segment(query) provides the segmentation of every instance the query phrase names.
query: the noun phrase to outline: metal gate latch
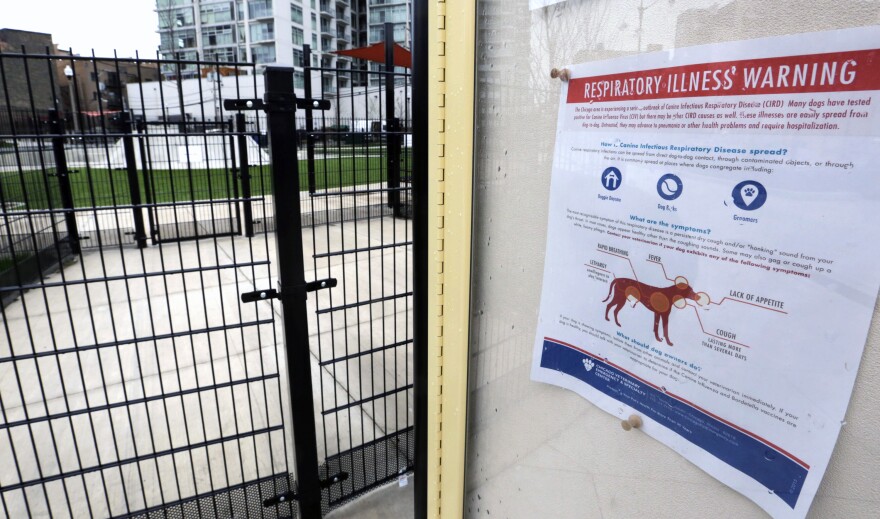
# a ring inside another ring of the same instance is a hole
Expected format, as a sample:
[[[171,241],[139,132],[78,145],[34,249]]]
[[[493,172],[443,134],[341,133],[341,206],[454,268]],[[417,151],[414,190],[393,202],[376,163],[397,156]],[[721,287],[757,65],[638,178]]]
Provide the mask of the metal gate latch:
[[[350,475],[346,472],[341,472],[326,479],[321,480],[320,483],[321,488],[328,488],[334,484],[347,480]]]
[[[283,297],[281,292],[275,289],[269,289],[243,293],[241,295],[241,301],[244,303],[254,302],[272,299],[280,299]],[[304,286],[306,292],[313,292],[318,290],[336,287],[338,283],[336,278],[327,278],[306,283]]]
[[[297,500],[298,498],[297,494],[293,491],[289,491],[267,499],[263,501],[263,507],[269,507],[276,506],[293,500]],[[328,488],[334,484],[347,480],[350,475],[346,472],[341,472],[326,479],[320,480],[320,488]]]
[[[289,491],[282,494],[266,499],[262,502],[264,507],[270,507],[279,505],[289,501],[295,500],[299,499],[295,492]]]
[[[294,93],[282,94],[272,94],[266,93],[262,99],[225,99],[223,106],[225,110],[234,110],[238,111],[257,110],[280,112],[293,112],[297,109],[306,110],[327,110],[331,108],[330,100],[297,98]]]

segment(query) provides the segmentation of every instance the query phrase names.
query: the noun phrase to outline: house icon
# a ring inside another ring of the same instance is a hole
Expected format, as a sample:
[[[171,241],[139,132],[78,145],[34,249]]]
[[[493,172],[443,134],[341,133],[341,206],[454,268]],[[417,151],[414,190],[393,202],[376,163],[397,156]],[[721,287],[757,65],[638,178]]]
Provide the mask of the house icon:
[[[617,189],[620,185],[622,180],[622,174],[617,168],[613,167],[608,167],[603,173],[601,177],[603,186],[608,190],[613,191]]]

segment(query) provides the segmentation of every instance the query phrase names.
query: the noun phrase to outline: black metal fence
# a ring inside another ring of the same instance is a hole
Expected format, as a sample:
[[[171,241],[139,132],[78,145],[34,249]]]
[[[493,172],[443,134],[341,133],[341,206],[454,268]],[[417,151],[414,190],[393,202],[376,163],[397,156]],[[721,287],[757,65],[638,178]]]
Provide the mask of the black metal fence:
[[[0,460],[0,517],[294,517],[307,490],[317,489],[322,512],[410,471],[414,462],[413,417],[412,262],[409,73],[305,68],[305,97],[332,101],[330,110],[283,113],[291,131],[270,135],[271,113],[227,111],[226,99],[261,99],[261,77],[253,64],[88,57],[0,52],[0,230]],[[335,285],[315,293],[295,312],[269,297],[242,304],[240,294],[261,294],[275,287],[276,262],[286,269],[278,251],[299,236],[302,282],[335,279]],[[185,66],[229,74],[221,79],[164,81],[158,70]],[[9,91],[44,80],[57,95],[47,104],[31,95],[25,106],[17,106]],[[106,97],[98,82],[85,81],[112,72],[129,82],[115,87],[129,101]],[[284,317],[285,327],[305,332],[306,340],[292,344],[276,325],[276,315]],[[302,428],[315,430],[314,454],[302,461]],[[24,66],[26,82],[17,86],[4,68],[12,61]],[[338,85],[370,84],[369,75],[379,76],[386,89],[373,99],[368,88]],[[318,477],[302,482],[303,463],[314,464]],[[302,371],[316,373],[313,385],[303,386]],[[296,413],[306,398],[316,414]]]
[[[308,67],[305,62],[305,97],[340,100],[335,106],[348,102],[347,113],[359,111],[355,103],[364,103],[361,109],[367,112],[371,97],[356,95],[354,87],[327,89],[325,85],[371,84],[376,76],[383,88],[374,99],[382,120],[357,133],[340,124],[332,111],[307,112],[304,123],[305,147],[309,196],[302,214],[318,214],[327,210],[339,213],[337,228],[317,225],[316,221],[304,222],[306,270],[315,272],[315,278],[331,277],[339,280],[338,288],[309,299],[309,326],[320,370],[318,382],[320,424],[318,445],[323,445],[324,461],[320,468],[322,479],[345,472],[349,479],[324,489],[324,504],[334,506],[412,470],[414,464],[412,275],[411,176],[411,115],[407,100],[411,98],[410,73],[386,64],[382,71],[372,72]],[[354,182],[345,177],[344,164],[362,165],[363,177]],[[333,80],[314,89],[308,79],[319,75]]]

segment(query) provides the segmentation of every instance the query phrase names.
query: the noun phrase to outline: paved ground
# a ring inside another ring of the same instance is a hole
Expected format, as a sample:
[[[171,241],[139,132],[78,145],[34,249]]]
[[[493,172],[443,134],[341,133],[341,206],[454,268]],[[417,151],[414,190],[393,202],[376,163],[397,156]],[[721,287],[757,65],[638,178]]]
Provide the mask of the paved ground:
[[[335,510],[328,515],[326,519],[343,519],[347,518],[364,519],[408,519],[414,517],[414,498],[412,480],[410,476],[407,486],[402,487],[396,482],[380,488],[350,503]]]
[[[141,250],[130,247],[90,251],[5,308],[0,350],[0,459],[5,460],[0,475],[5,507],[0,507],[0,518],[54,513],[59,517],[116,515],[281,473],[290,465],[291,444],[284,349],[281,345],[280,305],[272,302],[241,304],[240,293],[275,287],[274,235],[252,238],[234,237],[170,243]],[[375,398],[411,381],[411,297],[391,297],[411,291],[411,247],[389,245],[411,241],[408,221],[388,217],[323,225],[305,231],[307,279],[338,278],[340,286],[310,296],[309,328],[319,445],[319,460],[413,423],[409,392]],[[389,487],[334,513],[333,517],[405,517],[411,506],[411,487]],[[27,495],[15,485],[60,476],[48,485],[28,486]],[[373,399],[366,405],[350,405],[361,398]],[[362,252],[336,255],[331,252],[355,249]],[[193,452],[183,448],[193,444],[201,446]],[[315,314],[332,307],[343,309]]]

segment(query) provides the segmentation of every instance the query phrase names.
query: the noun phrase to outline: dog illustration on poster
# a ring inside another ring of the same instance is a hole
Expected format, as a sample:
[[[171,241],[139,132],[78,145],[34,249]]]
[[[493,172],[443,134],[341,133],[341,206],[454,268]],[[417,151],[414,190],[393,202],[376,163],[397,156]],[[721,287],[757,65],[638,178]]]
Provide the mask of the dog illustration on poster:
[[[670,346],[674,346],[669,337],[668,325],[670,312],[673,306],[684,308],[688,299],[698,302],[700,295],[694,292],[685,278],[679,276],[671,287],[656,287],[628,278],[616,278],[610,283],[608,295],[602,302],[606,302],[610,299],[605,311],[605,319],[610,322],[608,313],[614,307],[614,320],[617,325],[621,326],[617,316],[628,300],[641,303],[648,309],[654,313],[654,322],[653,331],[657,341],[663,342],[658,330],[661,320],[665,342]]]

